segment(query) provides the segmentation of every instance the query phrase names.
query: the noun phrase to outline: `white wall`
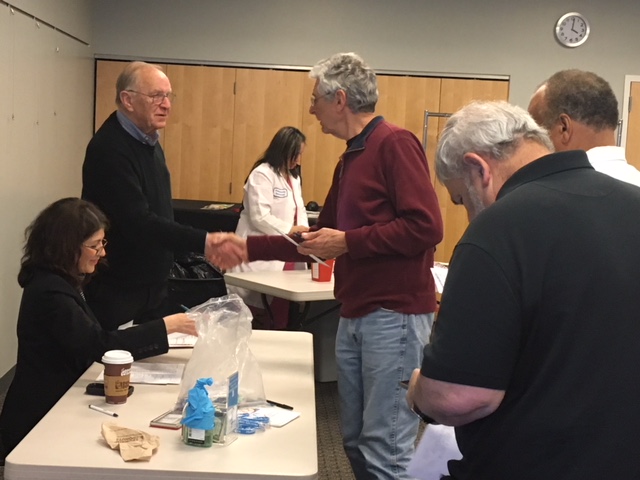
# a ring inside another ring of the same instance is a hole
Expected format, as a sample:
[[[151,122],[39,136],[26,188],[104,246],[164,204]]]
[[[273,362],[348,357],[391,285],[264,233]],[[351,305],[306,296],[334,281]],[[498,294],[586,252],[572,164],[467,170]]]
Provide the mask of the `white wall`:
[[[535,1],[511,0],[315,0],[136,0],[94,0],[94,45],[96,54],[114,57],[183,60],[198,62],[230,62],[279,65],[310,66],[320,59],[339,51],[357,51],[376,69],[458,74],[507,75],[511,77],[511,101],[526,107],[533,91],[540,82],[559,69],[578,68],[594,71],[609,80],[621,101],[625,74],[640,74],[640,29],[636,27],[640,14],[640,2],[627,0],[539,0]],[[568,11],[578,11],[586,15],[591,24],[591,36],[585,45],[576,49],[563,48],[554,40],[553,31],[557,19]]]
[[[91,37],[91,22],[90,20],[91,4],[88,0],[8,0],[5,2],[36,17],[62,31],[87,43]]]
[[[24,230],[39,211],[56,199],[67,196],[79,196],[81,187],[81,166],[86,145],[92,134],[93,102],[93,52],[89,46],[41,23],[39,27],[33,17],[38,17],[64,31],[63,26],[73,35],[89,43],[90,20],[88,0],[24,0],[8,2],[32,15],[26,16],[0,2],[0,118],[0,203],[0,319],[0,377],[15,364],[17,347],[16,336],[16,322],[21,292],[16,280],[20,261]]]

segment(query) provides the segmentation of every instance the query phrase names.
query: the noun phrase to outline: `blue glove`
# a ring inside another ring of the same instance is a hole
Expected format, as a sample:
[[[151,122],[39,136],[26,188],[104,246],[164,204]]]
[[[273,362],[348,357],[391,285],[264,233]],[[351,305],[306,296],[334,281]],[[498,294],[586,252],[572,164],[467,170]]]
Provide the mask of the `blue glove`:
[[[215,419],[215,408],[208,395],[205,385],[213,385],[213,380],[211,377],[198,379],[195,386],[189,390],[187,404],[181,423],[192,429],[213,430]]]

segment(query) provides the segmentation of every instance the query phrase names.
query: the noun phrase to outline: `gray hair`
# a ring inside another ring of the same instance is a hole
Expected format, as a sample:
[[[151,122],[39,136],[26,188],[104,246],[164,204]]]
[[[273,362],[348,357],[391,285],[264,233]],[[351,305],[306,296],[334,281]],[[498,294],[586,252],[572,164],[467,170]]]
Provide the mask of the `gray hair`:
[[[500,161],[508,159],[525,139],[543,145],[553,152],[553,147],[546,130],[538,125],[524,109],[502,101],[494,102],[473,102],[462,108],[450,118],[441,134],[436,153],[435,167],[437,177],[441,183],[452,178],[465,178],[465,164],[463,160],[464,155],[470,152],[487,155],[496,160]]]
[[[337,91],[342,89],[346,94],[348,108],[354,113],[374,113],[378,97],[377,81],[375,73],[356,53],[339,53],[320,61],[311,70],[308,76],[318,80],[318,92],[330,100],[334,98]]]
[[[123,71],[119,75],[116,82],[116,105],[121,106],[122,105],[120,97],[122,91],[137,89],[137,85],[141,71],[148,68],[154,68],[160,71],[163,71],[160,66],[140,61],[135,61],[127,64]]]

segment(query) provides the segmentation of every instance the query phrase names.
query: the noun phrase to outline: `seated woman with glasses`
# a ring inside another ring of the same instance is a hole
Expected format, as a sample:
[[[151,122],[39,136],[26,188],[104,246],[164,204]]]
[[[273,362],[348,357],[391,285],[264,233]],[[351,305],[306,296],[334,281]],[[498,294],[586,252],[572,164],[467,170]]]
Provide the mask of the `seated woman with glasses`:
[[[93,204],[77,198],[65,198],[55,202],[42,211],[25,231],[26,242],[17,281],[23,289],[17,324],[18,352],[15,375],[8,391],[0,417],[0,461],[12,450],[85,371],[94,361],[99,361],[107,350],[120,349],[130,351],[135,360],[168,352],[168,334],[175,332],[197,335],[195,322],[183,313],[168,316],[126,330],[104,331],[84,300],[83,287],[105,254],[107,221],[105,215]]]
[[[299,172],[300,159],[304,150],[306,138],[298,128],[288,126],[280,129],[275,135],[264,153],[253,166],[244,185],[243,209],[235,233],[242,238],[252,235],[271,235],[299,233],[309,230],[307,215],[301,192],[301,184]],[[270,302],[271,318],[266,317],[260,294],[236,287],[228,287],[229,292],[240,294],[254,315],[254,327],[261,327],[262,319],[266,319],[267,325],[277,329],[285,329],[288,323],[289,302],[283,299],[275,298]],[[304,264],[286,264],[280,261],[255,261],[230,269],[234,272],[267,270],[300,269],[306,268]]]

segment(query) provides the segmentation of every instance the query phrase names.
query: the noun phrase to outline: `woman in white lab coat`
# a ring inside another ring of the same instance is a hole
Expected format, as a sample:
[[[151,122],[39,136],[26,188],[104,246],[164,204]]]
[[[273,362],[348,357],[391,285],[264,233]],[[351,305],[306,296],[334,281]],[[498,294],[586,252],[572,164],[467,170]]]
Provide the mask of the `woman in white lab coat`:
[[[244,186],[243,208],[235,233],[244,238],[251,235],[277,235],[283,232],[289,234],[308,230],[308,220],[301,192],[301,185],[299,173],[300,158],[304,150],[306,138],[302,132],[294,127],[283,127],[275,135],[263,155],[253,166]],[[280,261],[255,261],[233,268],[233,272],[267,270],[276,271],[285,269],[285,263]],[[273,315],[274,328],[287,328],[288,302],[278,299],[273,299],[270,304]],[[263,307],[260,294],[236,287],[228,287],[229,293],[238,293],[257,316]],[[292,265],[286,264],[287,269],[302,269],[307,267],[302,263]]]

